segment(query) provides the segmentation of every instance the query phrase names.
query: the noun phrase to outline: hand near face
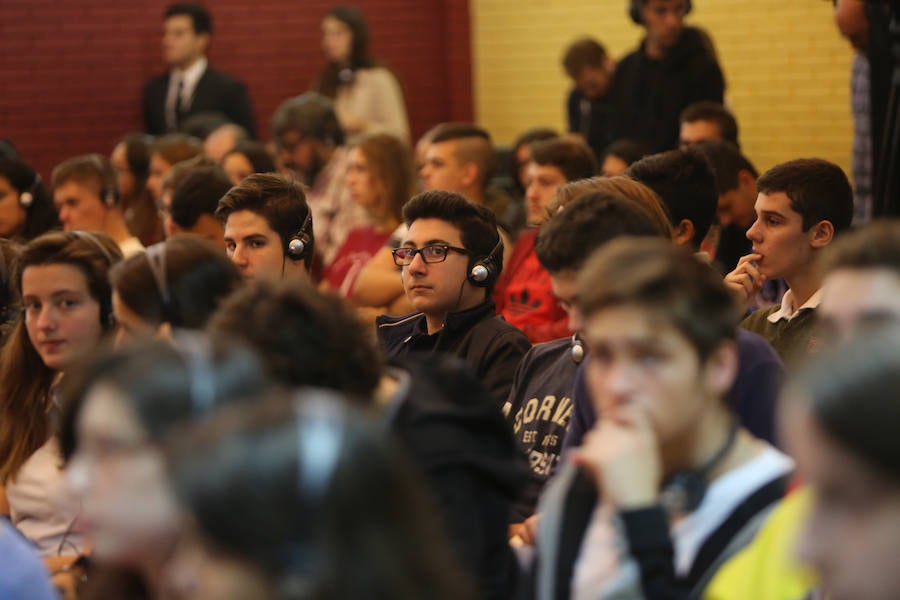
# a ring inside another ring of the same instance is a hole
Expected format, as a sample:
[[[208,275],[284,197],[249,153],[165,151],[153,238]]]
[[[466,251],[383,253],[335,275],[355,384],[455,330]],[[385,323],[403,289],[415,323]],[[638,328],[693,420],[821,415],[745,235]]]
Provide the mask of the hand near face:
[[[573,451],[572,460],[594,476],[600,495],[621,510],[636,509],[657,503],[661,478],[661,465],[656,435],[646,413],[638,405],[619,406],[614,416],[600,418],[595,428],[586,435],[584,445]]]
[[[753,299],[763,286],[766,276],[760,272],[757,265],[762,256],[758,254],[752,253],[740,258],[735,269],[726,275],[724,281],[728,288],[733,292],[741,307],[745,310],[749,307]]]

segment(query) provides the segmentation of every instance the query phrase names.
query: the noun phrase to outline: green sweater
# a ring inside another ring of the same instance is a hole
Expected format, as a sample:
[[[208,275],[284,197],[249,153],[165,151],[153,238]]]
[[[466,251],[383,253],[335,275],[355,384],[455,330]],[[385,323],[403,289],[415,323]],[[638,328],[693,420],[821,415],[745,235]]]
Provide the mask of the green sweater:
[[[784,362],[789,371],[795,367],[807,357],[816,344],[816,310],[811,308],[801,309],[798,315],[790,320],[782,319],[772,324],[767,317],[781,309],[779,304],[766,309],[756,311],[748,316],[741,322],[741,326],[746,329],[762,336],[768,341]]]

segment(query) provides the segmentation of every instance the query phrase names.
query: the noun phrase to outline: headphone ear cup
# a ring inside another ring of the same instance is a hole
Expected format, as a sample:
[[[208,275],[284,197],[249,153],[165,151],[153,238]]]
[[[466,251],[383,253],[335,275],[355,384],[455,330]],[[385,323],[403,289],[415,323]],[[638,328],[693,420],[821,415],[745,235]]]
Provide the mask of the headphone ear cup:
[[[20,194],[19,199],[19,203],[21,207],[26,209],[32,205],[34,201],[34,196],[29,190]]]

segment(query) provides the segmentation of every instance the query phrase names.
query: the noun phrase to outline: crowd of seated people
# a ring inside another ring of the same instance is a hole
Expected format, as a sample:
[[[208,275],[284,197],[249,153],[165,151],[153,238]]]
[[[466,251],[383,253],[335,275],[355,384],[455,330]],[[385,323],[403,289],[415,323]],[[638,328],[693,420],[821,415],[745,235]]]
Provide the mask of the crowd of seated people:
[[[725,80],[708,33],[685,24],[690,0],[631,0],[628,12],[646,33],[640,47],[616,62],[597,39],[580,38],[564,50],[562,65],[570,79],[567,133],[535,125],[512,143],[508,173],[489,130],[476,123],[444,121],[412,141],[402,91],[392,70],[370,54],[366,18],[357,7],[335,6],[322,17],[322,46],[328,63],[306,93],[283,100],[270,117],[268,142],[261,141],[245,84],[207,65],[212,18],[202,5],[174,3],[164,14],[163,54],[170,71],[147,82],[143,97],[146,133],[124,133],[108,157],[92,153],[65,159],[44,180],[6,140],[0,154],[0,598],[523,599],[900,598],[894,554],[900,543],[900,223],[884,218],[854,227],[855,189],[838,164],[801,156],[758,172],[739,144],[737,119],[724,103]]]

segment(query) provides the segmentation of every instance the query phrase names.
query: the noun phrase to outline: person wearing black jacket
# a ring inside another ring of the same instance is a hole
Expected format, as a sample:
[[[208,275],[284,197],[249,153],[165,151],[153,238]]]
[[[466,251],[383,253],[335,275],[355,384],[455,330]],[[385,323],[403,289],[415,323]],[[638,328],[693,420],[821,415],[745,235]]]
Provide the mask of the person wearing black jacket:
[[[222,72],[209,67],[205,55],[212,31],[212,18],[205,7],[193,3],[172,4],[167,8],[164,19],[163,51],[165,60],[172,69],[168,72],[152,77],[144,85],[142,106],[146,132],[155,135],[177,131],[182,123],[191,115],[212,114],[221,116],[245,129],[251,137],[255,136],[254,116],[250,99],[245,83]]]
[[[418,312],[398,317],[383,315],[376,319],[378,341],[386,355],[392,359],[417,352],[452,354],[463,360],[488,389],[499,407],[506,401],[517,366],[531,345],[525,334],[496,315],[490,293],[502,270],[503,243],[500,238],[495,215],[484,206],[474,204],[455,192],[436,190],[417,195],[405,205],[403,212],[408,231],[400,247],[393,251],[407,297]]]
[[[610,92],[614,129],[614,139],[631,138],[647,144],[654,153],[677,148],[679,140],[679,115],[689,104],[703,100],[723,103],[725,82],[710,39],[706,33],[698,29],[684,26],[683,20],[690,8],[690,0],[631,0],[631,16],[646,29],[646,35],[639,48],[625,56],[617,65]]]

